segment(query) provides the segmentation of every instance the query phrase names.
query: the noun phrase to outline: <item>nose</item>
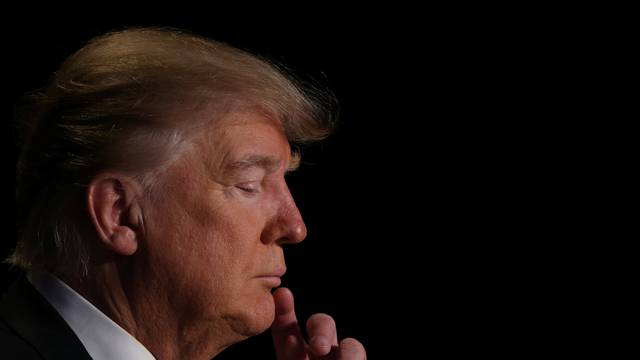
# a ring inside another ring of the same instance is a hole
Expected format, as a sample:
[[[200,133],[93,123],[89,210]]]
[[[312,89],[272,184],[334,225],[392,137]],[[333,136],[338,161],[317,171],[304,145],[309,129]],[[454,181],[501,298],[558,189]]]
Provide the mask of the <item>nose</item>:
[[[278,200],[275,214],[264,229],[262,236],[262,242],[267,243],[274,242],[280,245],[289,244],[294,244],[302,242],[307,237],[307,229],[300,212],[285,182],[282,189],[279,201]]]

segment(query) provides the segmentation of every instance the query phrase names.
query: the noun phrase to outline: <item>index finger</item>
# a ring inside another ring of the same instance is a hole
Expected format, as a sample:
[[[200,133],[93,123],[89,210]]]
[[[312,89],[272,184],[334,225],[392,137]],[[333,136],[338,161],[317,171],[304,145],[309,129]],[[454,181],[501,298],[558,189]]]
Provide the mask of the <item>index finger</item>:
[[[276,290],[273,294],[275,307],[275,317],[271,329],[274,334],[283,335],[301,335],[300,330],[295,312],[293,295],[289,289],[281,287]]]
[[[278,359],[290,359],[288,358],[300,359],[304,358],[305,350],[305,343],[296,317],[294,305],[293,295],[289,289],[285,288],[279,288],[273,293],[275,308],[275,316],[274,321],[271,327],[271,331]]]

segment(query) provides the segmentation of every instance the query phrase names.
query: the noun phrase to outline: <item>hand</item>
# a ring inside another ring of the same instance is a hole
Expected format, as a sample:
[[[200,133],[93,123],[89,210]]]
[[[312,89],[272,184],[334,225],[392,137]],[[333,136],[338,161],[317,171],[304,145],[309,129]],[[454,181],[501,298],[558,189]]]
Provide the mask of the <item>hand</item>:
[[[293,295],[288,288],[278,288],[273,294],[275,305],[275,319],[271,329],[278,360],[366,360],[366,353],[362,344],[355,339],[347,338],[338,343],[336,327],[335,322],[331,316],[324,314],[316,314],[310,317],[306,324],[309,339],[308,343],[303,337],[295,313]]]

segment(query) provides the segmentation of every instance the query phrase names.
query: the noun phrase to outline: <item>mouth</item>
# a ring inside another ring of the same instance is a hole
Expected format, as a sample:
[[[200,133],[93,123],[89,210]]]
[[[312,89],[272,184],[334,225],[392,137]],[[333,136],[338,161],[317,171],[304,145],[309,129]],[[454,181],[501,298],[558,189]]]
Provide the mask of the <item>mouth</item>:
[[[281,278],[276,276],[260,276],[256,278],[261,281],[266,285],[269,287],[274,288],[279,287],[281,284]]]
[[[283,265],[283,267],[277,269],[255,277],[266,284],[270,287],[279,287],[281,283],[281,277],[285,274],[287,269]]]

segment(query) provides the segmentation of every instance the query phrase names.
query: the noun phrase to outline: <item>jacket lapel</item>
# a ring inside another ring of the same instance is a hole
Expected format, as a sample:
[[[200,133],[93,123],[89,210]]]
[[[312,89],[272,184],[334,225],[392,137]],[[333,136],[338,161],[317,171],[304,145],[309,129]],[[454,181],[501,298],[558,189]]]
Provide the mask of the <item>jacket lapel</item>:
[[[49,360],[60,359],[81,359],[92,360],[80,341],[71,329],[55,310],[38,292],[31,284],[24,275],[21,275],[9,289],[0,302],[0,318],[10,327],[27,341],[45,358]]]

